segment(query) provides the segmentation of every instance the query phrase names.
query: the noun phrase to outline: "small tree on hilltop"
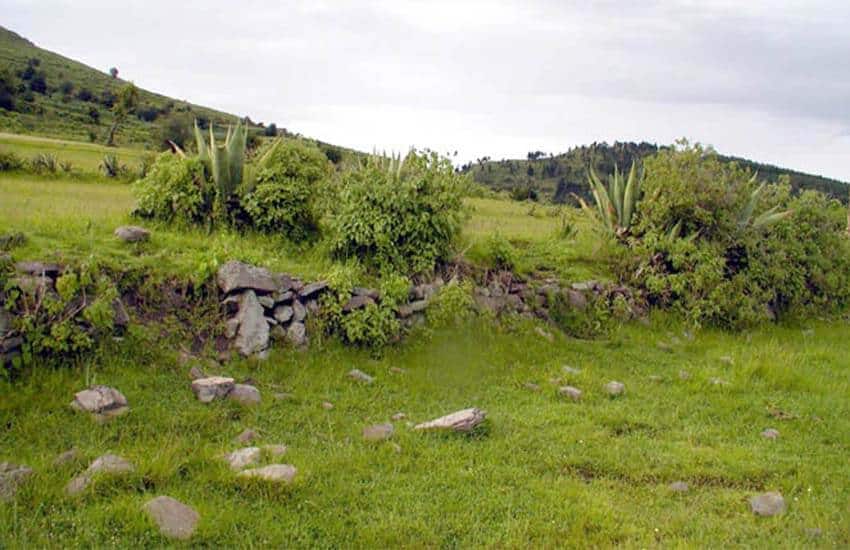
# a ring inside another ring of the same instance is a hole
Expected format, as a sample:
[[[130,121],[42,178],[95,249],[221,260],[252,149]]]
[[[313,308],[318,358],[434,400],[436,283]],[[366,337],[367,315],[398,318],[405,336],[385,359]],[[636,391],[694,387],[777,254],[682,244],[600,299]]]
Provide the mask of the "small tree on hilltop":
[[[113,67],[109,69],[109,73],[113,79],[117,79],[119,72],[117,68],[115,67]]]
[[[138,105],[139,99],[139,92],[137,87],[132,83],[128,83],[119,90],[116,100],[112,107],[113,117],[113,121],[108,134],[106,146],[114,146],[114,137],[121,124],[125,122],[128,115],[132,113]]]

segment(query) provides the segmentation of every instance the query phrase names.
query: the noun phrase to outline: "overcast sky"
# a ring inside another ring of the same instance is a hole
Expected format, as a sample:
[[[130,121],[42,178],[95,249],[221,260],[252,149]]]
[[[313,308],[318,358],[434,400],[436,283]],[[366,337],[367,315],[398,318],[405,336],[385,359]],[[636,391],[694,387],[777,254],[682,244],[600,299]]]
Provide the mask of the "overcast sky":
[[[850,0],[558,1],[375,0],[369,1],[70,0],[0,0],[1,23],[46,48],[104,70],[117,65],[122,77],[154,91],[242,115],[323,140],[364,150],[404,151],[411,146],[458,152],[458,163],[482,156],[522,158],[531,150],[555,152],[595,141],[631,140],[670,143],[680,136],[712,145],[722,152],[850,181]]]

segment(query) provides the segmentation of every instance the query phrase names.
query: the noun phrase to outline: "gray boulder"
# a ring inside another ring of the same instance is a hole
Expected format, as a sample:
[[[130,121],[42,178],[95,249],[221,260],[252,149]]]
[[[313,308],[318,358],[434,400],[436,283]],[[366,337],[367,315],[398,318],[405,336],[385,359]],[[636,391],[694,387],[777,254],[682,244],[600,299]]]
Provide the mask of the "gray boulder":
[[[150,237],[150,231],[141,227],[135,226],[122,226],[115,229],[114,234],[117,238],[125,242],[140,242],[147,241]]]
[[[13,464],[6,462],[0,464],[0,501],[6,501],[10,500],[14,497],[22,483],[33,474],[33,470],[26,466]]]
[[[387,423],[383,424],[379,424],[368,426],[363,429],[363,438],[367,441],[381,441],[389,439],[392,435],[394,431],[394,425]]]
[[[248,356],[264,351],[269,345],[269,326],[265,319],[263,306],[259,302],[253,290],[247,290],[241,295],[238,316],[239,326],[235,342],[236,349],[244,356]]]
[[[72,479],[66,487],[66,494],[73,496],[82,493],[89,485],[94,477],[98,475],[119,475],[129,473],[135,471],[135,466],[130,462],[119,456],[111,454],[106,454],[96,459],[83,473]]]
[[[288,484],[292,482],[297,472],[294,466],[287,464],[273,464],[264,467],[245,470],[236,475],[243,478],[258,479],[270,482]]]
[[[786,509],[786,504],[782,495],[777,492],[768,492],[763,494],[751,497],[749,501],[752,512],[757,515],[762,516],[772,516],[784,513]]]
[[[353,369],[348,373],[348,377],[354,380],[368,384],[374,383],[374,377],[373,377],[358,369]]]
[[[305,346],[308,342],[306,332],[306,328],[303,322],[297,322],[293,321],[286,331],[286,338],[291,344],[297,347]]]
[[[317,296],[328,287],[328,283],[325,281],[320,281],[311,283],[304,286],[299,290],[298,294],[302,299],[306,299],[313,298]]]
[[[261,396],[259,391],[255,386],[244,384],[235,384],[232,390],[228,393],[227,398],[245,406],[258,405],[261,401]]]
[[[217,277],[217,283],[222,292],[229,293],[238,290],[249,289],[266,293],[274,292],[279,289],[279,282],[267,269],[253,266],[237,261],[230,261],[225,264],[218,270]]]
[[[71,407],[77,410],[93,414],[98,419],[105,419],[114,417],[123,414],[129,410],[128,403],[124,395],[116,389],[102,385],[94,385],[87,389],[76,393],[74,399],[71,404]]]
[[[455,412],[428,422],[419,424],[414,427],[415,430],[450,430],[460,432],[470,432],[486,418],[486,412],[476,408],[470,408]]]
[[[559,395],[566,397],[574,401],[579,401],[582,397],[582,391],[572,386],[562,386],[558,391]]]
[[[296,322],[302,322],[305,320],[307,313],[306,308],[298,300],[294,300],[292,304],[293,312],[292,320]]]
[[[288,305],[280,305],[274,308],[274,317],[278,322],[283,324],[289,322],[293,318],[294,312],[293,308]]]
[[[169,538],[184,540],[189,539],[194,532],[200,517],[194,509],[168,496],[159,496],[145,503],[144,509],[147,514],[158,526],[161,534]]]
[[[233,389],[235,384],[233,378],[217,376],[197,379],[192,381],[191,387],[198,400],[204,403],[208,403],[218,398],[225,398]]]

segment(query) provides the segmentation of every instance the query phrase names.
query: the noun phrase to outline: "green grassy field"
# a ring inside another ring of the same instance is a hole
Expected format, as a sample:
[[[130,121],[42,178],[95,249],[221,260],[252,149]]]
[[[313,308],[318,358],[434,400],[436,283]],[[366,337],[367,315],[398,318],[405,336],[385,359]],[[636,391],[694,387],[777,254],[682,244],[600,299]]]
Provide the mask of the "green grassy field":
[[[850,497],[850,365],[846,355],[847,321],[764,327],[750,332],[688,331],[676,320],[662,316],[622,326],[598,341],[568,338],[551,327],[552,342],[538,333],[542,323],[519,319],[496,322],[480,318],[450,329],[428,327],[378,356],[314,335],[309,351],[275,349],[266,361],[235,359],[219,364],[211,347],[203,350],[198,361],[209,373],[254,379],[264,398],[257,408],[242,408],[229,402],[199,403],[190,391],[187,365],[177,358],[194,333],[172,314],[154,324],[133,323],[128,336],[60,369],[33,366],[13,381],[0,380],[0,460],[30,465],[36,473],[11,502],[0,505],[0,547],[161,547],[170,545],[140,510],[145,501],[164,493],[195,507],[202,517],[192,544],[213,547],[449,547],[834,547],[850,546],[847,504]],[[128,222],[133,200],[128,184],[2,174],[0,178],[0,232],[23,231],[28,242],[12,250],[13,260],[29,259],[100,262],[178,277],[208,278],[218,263],[235,257],[313,279],[332,267],[323,247],[296,248],[276,238],[151,225],[151,242],[130,247],[111,236],[115,227]],[[472,260],[485,256],[487,242],[496,231],[514,243],[521,270],[575,280],[607,273],[595,259],[599,240],[576,211],[489,199],[469,199],[470,212],[458,254]],[[239,447],[233,438],[248,427],[259,432],[258,444],[286,444],[289,448],[283,460],[299,469],[294,485],[276,488],[237,480],[220,456]],[[96,382],[120,389],[130,401],[130,413],[101,426],[69,408],[74,393]],[[134,461],[138,471],[124,478],[99,479],[79,498],[66,497],[62,488],[93,459],[110,451]],[[437,435],[414,432],[409,425],[473,405],[488,411],[488,421],[478,433]],[[756,518],[747,498],[764,491],[781,491],[789,507],[784,516]],[[367,443],[360,433],[365,426],[388,421],[397,411],[406,413],[389,442]],[[585,393],[580,403],[557,397],[557,384],[573,384]],[[54,457],[73,446],[84,456],[76,463],[54,468]],[[345,376],[354,367],[376,376],[374,385],[360,385]],[[624,382],[626,394],[610,399],[602,388],[610,379]],[[568,240],[556,237],[564,216],[579,232]],[[686,494],[673,493],[667,485],[680,479],[691,486]],[[766,427],[781,431],[776,441],[759,436]],[[565,364],[581,370],[577,375],[563,372]],[[292,393],[292,399],[274,399],[278,392]]]
[[[774,547],[847,546],[850,542],[846,508],[850,491],[850,465],[845,459],[850,439],[850,378],[843,350],[848,326],[813,324],[811,334],[793,326],[737,335],[705,332],[688,341],[675,326],[658,320],[650,327],[628,326],[607,341],[545,340],[523,323],[506,330],[484,322],[403,345],[378,360],[331,342],[315,343],[308,353],[277,351],[266,362],[235,361],[212,372],[255,379],[264,397],[261,406],[247,410],[229,403],[200,404],[190,392],[187,369],[174,359],[178,344],[155,329],[139,329],[92,360],[63,370],[36,370],[20,382],[2,385],[0,458],[30,464],[37,472],[12,503],[0,508],[3,547],[156,547],[168,544],[139,510],[148,499],[164,493],[196,507],[202,518],[192,543],[203,546],[370,547],[438,547],[739,546]],[[284,461],[299,468],[295,484],[279,489],[238,482],[219,456],[240,447],[231,440],[247,427],[259,431],[258,444],[288,444]],[[415,423],[470,405],[488,411],[486,428],[473,436],[422,434],[400,420],[391,442],[364,442],[360,430],[402,411]],[[116,386],[128,397],[132,412],[101,426],[69,410],[73,393],[94,382]],[[100,480],[80,498],[65,497],[63,487],[88,461],[110,450],[134,462],[139,470],[127,478]],[[757,518],[748,510],[747,497],[765,490],[780,490],[789,504],[782,517]],[[558,399],[550,378],[562,378],[586,392],[582,403]],[[50,461],[74,445],[86,459],[57,469]],[[353,367],[377,376],[375,385],[360,385],[344,376]],[[626,395],[613,400],[601,387],[612,378],[626,383]],[[670,353],[655,346],[674,332],[681,342]],[[690,484],[690,492],[676,495],[667,486],[678,479]],[[758,434],[770,426],[782,433],[776,441]],[[563,364],[581,369],[580,375],[564,376]],[[293,399],[274,400],[274,392],[291,392]],[[524,388],[526,381],[541,385],[540,393]],[[725,354],[734,358],[732,366],[718,360]],[[716,376],[728,384],[713,385]]]
[[[16,134],[0,133],[0,149],[15,153],[25,160],[29,160],[38,154],[53,154],[58,161],[67,161],[72,163],[73,168],[90,173],[97,173],[105,155],[115,155],[121,163],[133,168],[137,166],[144,156],[155,154],[154,152],[137,148],[125,148],[107,147],[103,145]]]

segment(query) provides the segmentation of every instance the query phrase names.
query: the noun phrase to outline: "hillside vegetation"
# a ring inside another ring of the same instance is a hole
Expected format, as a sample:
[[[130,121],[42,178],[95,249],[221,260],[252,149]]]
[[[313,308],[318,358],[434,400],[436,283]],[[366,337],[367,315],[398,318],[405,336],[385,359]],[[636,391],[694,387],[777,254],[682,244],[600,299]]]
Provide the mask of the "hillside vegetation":
[[[516,198],[545,198],[557,203],[574,202],[573,193],[589,201],[588,168],[592,166],[599,174],[611,174],[616,164],[621,170],[627,170],[634,160],[640,160],[655,154],[664,147],[649,143],[616,142],[612,144],[598,143],[572,148],[565,153],[547,154],[539,151],[529,152],[526,159],[510,159],[494,160],[488,157],[481,158],[462,167],[462,171],[469,174],[478,182],[498,191],[508,191]],[[845,182],[730,156],[718,155],[725,162],[735,162],[741,167],[758,173],[760,179],[771,182],[778,182],[783,177],[787,177],[794,192],[806,189],[816,190],[847,203],[850,186]]]

